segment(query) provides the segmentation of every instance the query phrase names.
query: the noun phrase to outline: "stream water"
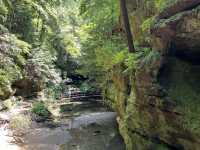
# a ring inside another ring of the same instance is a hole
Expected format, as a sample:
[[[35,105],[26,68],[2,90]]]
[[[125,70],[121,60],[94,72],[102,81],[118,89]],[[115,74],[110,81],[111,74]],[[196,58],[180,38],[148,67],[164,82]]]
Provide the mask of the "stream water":
[[[4,145],[4,149],[1,148],[0,150],[126,150],[122,139],[119,134],[116,119],[116,112],[107,111],[106,109],[97,107],[96,109],[84,108],[86,109],[79,112],[78,113],[82,115],[75,115],[72,113],[71,117],[64,117],[53,122],[52,121],[44,122],[39,123],[33,122],[31,127],[29,131],[23,136],[23,143],[21,144],[17,143],[13,145],[9,146]],[[15,148],[12,147],[15,146]]]

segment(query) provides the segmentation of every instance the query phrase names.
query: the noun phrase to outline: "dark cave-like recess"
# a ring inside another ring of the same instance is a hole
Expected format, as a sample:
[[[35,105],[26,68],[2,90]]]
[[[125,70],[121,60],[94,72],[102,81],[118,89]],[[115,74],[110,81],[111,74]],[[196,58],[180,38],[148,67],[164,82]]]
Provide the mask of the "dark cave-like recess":
[[[200,91],[200,49],[197,48],[193,49],[180,49],[172,45],[168,52],[168,55],[166,56],[166,60],[164,64],[161,68],[159,73],[158,80],[161,86],[168,91],[168,95],[173,99],[175,99],[179,101],[196,101],[200,100],[200,97],[198,98]]]

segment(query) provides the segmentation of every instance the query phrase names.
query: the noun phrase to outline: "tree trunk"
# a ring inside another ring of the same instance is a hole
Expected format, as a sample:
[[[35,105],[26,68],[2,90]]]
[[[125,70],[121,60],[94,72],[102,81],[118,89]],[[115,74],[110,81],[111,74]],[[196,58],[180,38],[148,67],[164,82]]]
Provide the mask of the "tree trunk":
[[[135,48],[133,42],[133,37],[131,32],[129,20],[127,8],[126,4],[126,0],[120,0],[120,4],[122,16],[123,21],[125,29],[128,42],[128,44],[129,52],[131,53],[135,52]]]

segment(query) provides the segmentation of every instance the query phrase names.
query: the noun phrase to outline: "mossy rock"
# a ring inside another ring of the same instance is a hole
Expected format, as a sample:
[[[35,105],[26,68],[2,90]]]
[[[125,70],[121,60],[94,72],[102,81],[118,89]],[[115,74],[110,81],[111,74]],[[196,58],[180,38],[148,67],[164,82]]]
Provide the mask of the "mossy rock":
[[[15,106],[16,102],[16,98],[14,97],[12,97],[8,99],[4,101],[3,100],[3,104],[7,109],[11,109]]]

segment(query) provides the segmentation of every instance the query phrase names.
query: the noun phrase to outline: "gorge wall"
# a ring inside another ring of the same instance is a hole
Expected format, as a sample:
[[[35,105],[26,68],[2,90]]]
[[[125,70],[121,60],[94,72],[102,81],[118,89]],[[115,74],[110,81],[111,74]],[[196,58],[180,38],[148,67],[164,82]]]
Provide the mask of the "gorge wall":
[[[162,150],[160,149],[197,150],[200,146],[200,97],[200,19],[200,0],[127,0],[127,4],[129,13],[129,17],[134,38],[134,42],[138,47],[138,51],[147,48],[151,50],[146,55],[138,60],[136,70],[132,73],[126,74],[122,74],[123,64],[115,68],[111,75],[111,79],[108,83],[108,87],[105,91],[106,97],[119,114],[118,120],[120,131],[125,141],[128,150]]]

